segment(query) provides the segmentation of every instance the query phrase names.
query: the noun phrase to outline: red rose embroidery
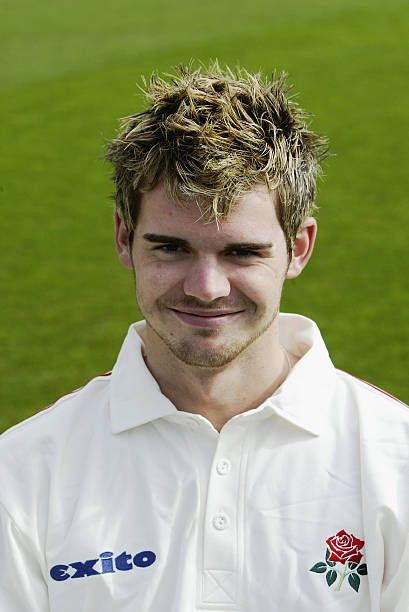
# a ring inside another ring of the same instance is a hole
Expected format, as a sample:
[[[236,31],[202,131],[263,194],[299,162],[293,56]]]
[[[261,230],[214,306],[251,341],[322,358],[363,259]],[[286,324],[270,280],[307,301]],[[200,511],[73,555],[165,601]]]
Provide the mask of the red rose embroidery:
[[[364,545],[364,541],[357,538],[352,534],[348,534],[345,530],[341,530],[336,535],[331,537],[326,540],[328,546],[331,554],[328,560],[343,563],[350,562],[359,563],[363,555],[360,551]]]

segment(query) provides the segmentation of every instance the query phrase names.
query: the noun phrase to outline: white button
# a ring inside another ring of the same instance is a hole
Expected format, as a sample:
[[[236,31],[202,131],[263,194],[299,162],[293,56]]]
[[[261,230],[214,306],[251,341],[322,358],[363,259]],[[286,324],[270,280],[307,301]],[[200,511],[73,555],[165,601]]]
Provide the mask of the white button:
[[[224,530],[228,525],[228,517],[225,515],[220,513],[220,514],[215,515],[212,522],[215,529],[220,530]]]
[[[216,469],[218,474],[221,475],[225,475],[229,473],[231,468],[231,464],[229,460],[225,459],[221,459],[217,464]]]

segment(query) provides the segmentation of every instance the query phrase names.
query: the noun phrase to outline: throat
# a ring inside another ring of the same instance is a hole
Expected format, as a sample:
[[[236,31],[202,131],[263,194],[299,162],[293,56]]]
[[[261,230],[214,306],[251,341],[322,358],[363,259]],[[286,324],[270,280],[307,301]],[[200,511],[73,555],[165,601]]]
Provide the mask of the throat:
[[[272,325],[252,343],[232,359],[222,363],[201,365],[189,363],[182,359],[170,342],[147,323],[142,337],[144,344],[144,356],[147,367],[159,385],[161,391],[174,405],[178,410],[201,415],[208,419],[218,431],[232,417],[261,405],[283,383],[296,359],[280,345],[277,325]]]
[[[157,381],[163,394],[181,411],[202,415],[212,423],[216,430],[220,431],[224,424],[233,417],[244,412],[259,407],[283,383],[296,359],[289,353],[281,349],[277,353],[276,358],[257,364],[254,359],[241,360],[224,368],[201,368],[189,366],[181,362],[172,360],[172,366],[165,369],[157,369],[150,359],[146,359],[147,366]]]

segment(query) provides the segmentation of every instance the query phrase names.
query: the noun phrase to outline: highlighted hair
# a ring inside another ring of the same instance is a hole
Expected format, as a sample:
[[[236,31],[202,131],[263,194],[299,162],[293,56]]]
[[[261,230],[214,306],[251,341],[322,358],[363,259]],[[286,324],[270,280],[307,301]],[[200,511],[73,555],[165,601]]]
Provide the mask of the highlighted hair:
[[[152,74],[144,92],[149,103],[147,110],[124,119],[117,137],[108,143],[106,158],[113,164],[116,206],[124,221],[132,241],[134,228],[137,221],[141,194],[163,182],[173,198],[182,205],[199,204],[204,220],[224,220],[240,198],[261,183],[271,190],[277,189],[278,201],[278,215],[290,252],[298,230],[306,217],[312,214],[315,208],[316,180],[321,170],[320,163],[327,153],[327,140],[308,129],[308,116],[289,95],[285,72],[270,81],[258,74],[253,74],[241,68],[223,70],[216,61],[206,69],[186,67],[179,67],[176,75],[163,78]]]

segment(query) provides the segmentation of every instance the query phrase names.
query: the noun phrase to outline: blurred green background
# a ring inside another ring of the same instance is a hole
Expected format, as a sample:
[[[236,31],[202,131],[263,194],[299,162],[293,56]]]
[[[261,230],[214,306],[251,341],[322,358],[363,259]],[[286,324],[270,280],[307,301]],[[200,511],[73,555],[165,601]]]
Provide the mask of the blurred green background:
[[[1,301],[1,430],[25,418],[96,375],[112,367],[129,323],[137,318],[131,275],[118,264],[113,243],[110,169],[102,159],[106,140],[115,134],[119,117],[141,110],[144,104],[136,89],[142,75],[169,70],[196,57],[204,62],[213,58],[270,74],[275,69],[288,71],[300,103],[313,114],[312,128],[329,136],[334,156],[327,162],[319,190],[319,238],[314,257],[302,277],[288,284],[281,309],[305,314],[318,321],[336,365],[408,401],[408,283],[407,232],[409,217],[404,178],[408,163],[408,103],[407,3],[399,0],[334,0],[244,1],[210,0],[194,3],[118,0],[106,3],[89,0],[45,0],[40,2],[1,0],[1,158],[0,187],[2,230]]]

